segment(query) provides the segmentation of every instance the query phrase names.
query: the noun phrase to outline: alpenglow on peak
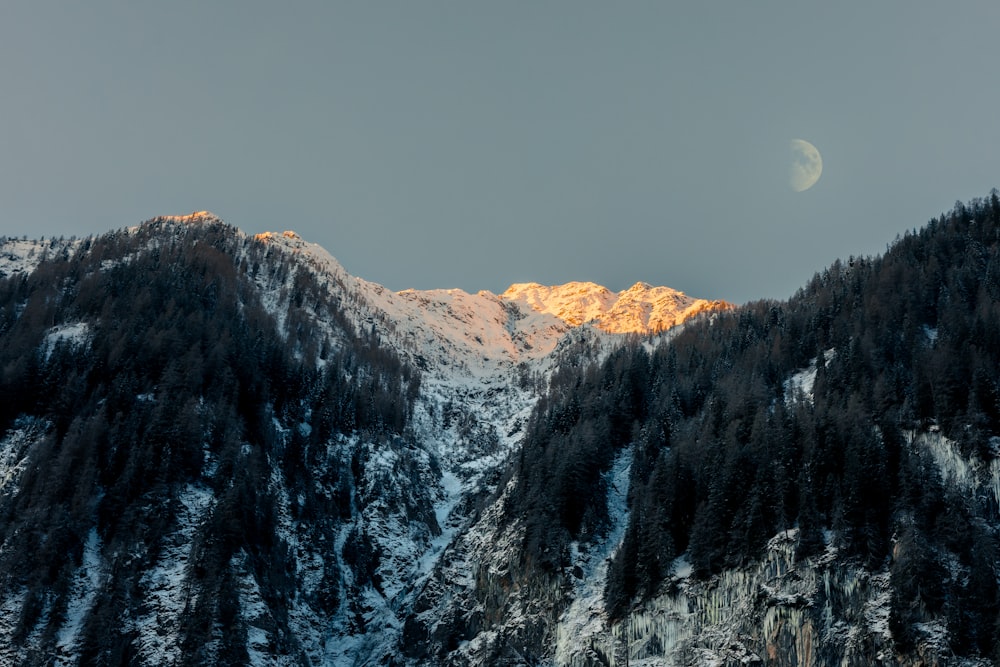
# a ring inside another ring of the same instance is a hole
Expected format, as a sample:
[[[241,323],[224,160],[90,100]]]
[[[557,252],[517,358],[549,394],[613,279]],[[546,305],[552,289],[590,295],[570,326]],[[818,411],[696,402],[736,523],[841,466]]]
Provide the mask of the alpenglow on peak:
[[[463,301],[470,308],[485,317],[500,301],[519,305],[521,309],[551,316],[572,327],[588,325],[609,334],[658,334],[703,313],[734,308],[733,304],[720,300],[709,300],[690,297],[675,289],[638,282],[622,292],[615,292],[597,283],[576,281],[550,287],[536,282],[514,283],[499,296],[485,291],[472,296],[461,290],[405,290],[393,293],[380,285],[348,276],[338,261],[324,249],[290,230],[282,232],[267,231],[252,236],[257,242],[277,245],[294,254],[305,253],[316,268],[356,284],[372,303],[393,299],[390,294],[415,302]],[[206,210],[183,216],[162,216],[154,220],[187,223],[221,221]],[[385,307],[391,312],[396,307],[386,303]]]
[[[654,287],[640,281],[622,292],[614,292],[603,286],[590,282],[570,282],[562,285],[546,286],[536,283],[515,283],[500,295],[500,299],[524,303],[536,311],[553,315],[573,326],[589,323],[608,333],[659,333],[701,313],[732,308],[732,304],[719,300],[712,301],[690,297],[669,287]]]
[[[192,224],[197,223],[217,223],[223,221],[218,216],[206,210],[196,211],[186,215],[163,215],[152,219],[152,222],[167,222]]]

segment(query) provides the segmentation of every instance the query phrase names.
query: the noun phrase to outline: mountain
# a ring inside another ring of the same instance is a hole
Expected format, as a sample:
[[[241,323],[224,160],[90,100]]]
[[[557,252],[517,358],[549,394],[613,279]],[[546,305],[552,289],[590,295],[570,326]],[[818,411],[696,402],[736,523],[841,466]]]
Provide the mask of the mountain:
[[[618,294],[592,283],[516,284],[501,294],[455,290],[393,291],[350,275],[328,252],[290,232],[248,236],[206,212],[161,218],[94,238],[0,242],[0,657],[10,664],[499,665],[990,665],[1000,658],[1000,198],[996,190],[896,239],[882,256],[838,260],[787,300],[730,306],[639,283]]]
[[[0,656],[13,664],[379,664],[397,659],[408,613],[451,543],[470,528],[482,502],[493,493],[540,392],[556,366],[598,357],[622,338],[598,327],[612,321],[571,323],[551,312],[544,299],[444,290],[394,292],[350,275],[326,251],[290,232],[247,236],[206,211],[184,216],[164,216],[96,238],[5,241],[0,244],[0,539]],[[713,306],[670,292],[676,313],[654,289],[657,301],[633,294],[632,306],[657,316],[620,325],[656,340],[662,324]],[[563,308],[574,302],[565,290],[554,289]]]
[[[641,282],[622,292],[614,293],[602,286],[587,282],[573,282],[558,286],[545,286],[535,283],[514,284],[500,296],[504,300],[527,304],[533,310],[554,315],[571,326],[591,323],[600,330],[610,333],[636,333],[640,334],[659,333],[701,313],[730,308],[730,304],[720,301],[710,301],[688,297],[682,293],[667,287],[654,287]]]

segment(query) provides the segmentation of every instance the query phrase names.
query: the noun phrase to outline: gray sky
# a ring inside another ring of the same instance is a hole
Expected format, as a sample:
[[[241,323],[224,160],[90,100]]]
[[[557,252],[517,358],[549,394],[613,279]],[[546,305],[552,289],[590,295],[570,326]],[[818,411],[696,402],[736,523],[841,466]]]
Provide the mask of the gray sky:
[[[694,296],[742,302],[763,297],[785,298],[835,258],[881,252],[896,235],[1000,184],[1000,2],[970,1],[746,2],[445,2],[71,1],[3,0],[0,8],[0,235],[95,234],[157,216],[207,209],[248,232],[291,229],[328,249],[352,273],[395,289],[445,287],[502,291],[511,282],[590,280],[620,291],[639,280],[678,288]],[[810,140],[823,153],[824,175],[813,188],[797,194],[788,186],[789,140]]]

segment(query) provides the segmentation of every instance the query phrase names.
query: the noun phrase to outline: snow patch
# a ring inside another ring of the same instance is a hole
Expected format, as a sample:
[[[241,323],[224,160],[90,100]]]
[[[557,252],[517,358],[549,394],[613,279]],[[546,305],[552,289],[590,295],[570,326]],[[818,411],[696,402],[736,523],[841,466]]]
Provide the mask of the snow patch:
[[[58,239],[53,239],[49,241],[9,238],[0,238],[0,278],[20,273],[27,274],[35,270],[39,263],[48,259],[60,256],[67,256],[79,246],[80,241],[75,239],[66,240]]]
[[[27,456],[31,445],[42,437],[49,427],[49,423],[33,418],[23,417],[18,419],[0,442],[0,496],[13,496],[16,492],[16,484],[28,461]]]
[[[671,575],[676,579],[680,580],[689,579],[693,574],[693,566],[689,559],[688,555],[685,553],[675,559],[671,567]]]
[[[417,570],[422,576],[428,574],[441,555],[444,550],[452,541],[460,524],[449,520],[450,516],[463,495],[464,487],[460,478],[452,470],[446,470],[442,472],[441,483],[441,499],[434,508],[437,523],[441,530],[439,535],[431,539],[426,550],[420,558]]]
[[[804,399],[810,403],[814,402],[814,386],[817,373],[817,358],[813,358],[808,367],[793,374],[783,383],[783,387],[786,404],[790,405],[798,400]],[[830,349],[824,352],[824,360],[826,364],[835,356],[835,349]]]
[[[6,590],[2,592],[7,596],[0,599],[0,664],[7,665],[17,665],[20,661],[20,656],[16,648],[15,635],[17,624],[17,620],[20,616],[25,601],[27,597],[27,588],[22,588],[18,590]]]
[[[92,607],[105,575],[102,568],[101,545],[96,528],[92,528],[85,539],[81,566],[74,575],[64,623],[56,635],[56,648],[61,657],[73,655],[77,649],[79,634],[84,622]],[[72,664],[73,660],[63,657],[56,659],[55,665]]]
[[[556,643],[555,654],[557,664],[571,664],[578,653],[589,651],[592,639],[608,632],[609,622],[604,601],[604,593],[610,560],[622,543],[628,522],[629,513],[627,500],[632,459],[631,448],[625,448],[617,456],[611,469],[607,474],[608,488],[607,503],[610,525],[607,536],[595,544],[581,548],[581,544],[574,542],[570,548],[571,571],[570,578],[574,583],[573,599],[567,610],[561,615],[556,630]]]
[[[864,608],[864,615],[869,628],[878,636],[887,642],[892,642],[892,637],[889,624],[891,597],[890,575],[887,570],[871,576],[869,582],[874,594],[870,598]]]
[[[58,325],[49,329],[45,335],[41,347],[41,352],[44,359],[48,360],[58,344],[64,344],[71,348],[74,352],[82,349],[89,344],[92,335],[90,325],[85,322],[78,322]]]
[[[144,574],[139,583],[140,594],[146,602],[147,613],[135,619],[134,626],[137,636],[135,649],[146,664],[174,664],[180,660],[180,629],[191,593],[188,563],[197,530],[208,514],[214,502],[214,497],[210,489],[195,485],[187,485],[180,493],[177,501],[176,530],[164,538],[164,547],[152,568]]]
[[[932,347],[936,344],[938,337],[939,333],[938,328],[925,325],[921,328],[927,340],[928,344]]]
[[[275,655],[273,648],[275,642],[268,628],[274,626],[270,609],[264,600],[259,586],[248,565],[249,556],[242,550],[233,556],[230,566],[238,578],[238,591],[240,610],[239,615],[246,631],[246,646],[250,665],[254,667],[292,667],[298,663],[290,655]]]

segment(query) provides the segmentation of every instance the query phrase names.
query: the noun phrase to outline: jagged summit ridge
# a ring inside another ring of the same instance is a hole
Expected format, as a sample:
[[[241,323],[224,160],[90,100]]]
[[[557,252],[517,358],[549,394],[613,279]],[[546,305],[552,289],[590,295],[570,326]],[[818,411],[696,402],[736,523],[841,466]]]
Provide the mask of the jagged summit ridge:
[[[186,215],[164,215],[155,217],[149,222],[168,222],[184,224],[205,223],[218,223],[223,221],[218,216],[206,210],[196,211]]]
[[[616,293],[603,286],[590,282],[571,282],[557,286],[544,286],[537,283],[519,283],[511,285],[500,297],[505,300],[524,303],[535,311],[554,315],[572,326],[578,326],[591,321],[597,328],[609,333],[659,333],[703,312],[732,308],[731,304],[719,300],[712,301],[690,297],[669,287],[655,287],[643,282],[638,282],[628,289]]]
[[[379,284],[350,275],[328,251],[317,244],[308,242],[294,231],[257,233],[254,240],[295,255],[319,272],[330,276],[346,290],[357,295],[371,311],[356,324],[367,326],[379,321],[391,323],[385,334],[424,359],[435,358],[442,367],[465,367],[476,375],[493,373],[498,362],[501,367],[530,358],[540,359],[550,354],[569,330],[584,325],[604,334],[658,334],[700,313],[732,307],[726,302],[691,298],[676,290],[637,283],[627,290],[617,293],[592,282],[572,282],[556,286],[544,286],[538,283],[514,284],[500,295],[484,290],[471,294],[461,289],[391,290]]]

